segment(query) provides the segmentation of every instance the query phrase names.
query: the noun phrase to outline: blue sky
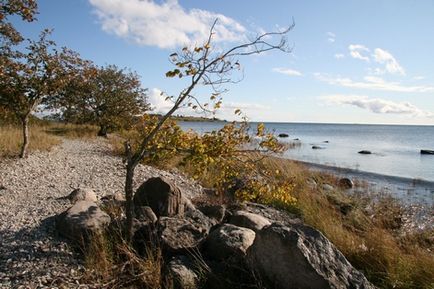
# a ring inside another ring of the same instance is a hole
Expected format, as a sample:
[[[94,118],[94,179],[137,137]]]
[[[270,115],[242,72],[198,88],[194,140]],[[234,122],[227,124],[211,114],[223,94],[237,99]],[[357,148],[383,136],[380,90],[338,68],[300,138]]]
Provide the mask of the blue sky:
[[[289,25],[295,19],[295,27],[288,35],[288,41],[294,47],[291,54],[275,52],[240,59],[244,72],[243,82],[228,86],[229,92],[224,95],[224,106],[218,115],[223,118],[234,119],[233,110],[239,106],[252,120],[266,121],[411,124],[434,124],[434,52],[434,1],[428,0],[302,1],[210,0],[194,1],[91,0],[40,0],[38,22],[29,24],[16,21],[16,26],[28,37],[35,37],[43,27],[54,28],[53,39],[61,46],[68,46],[99,65],[114,64],[137,71],[142,77],[143,86],[149,89],[151,101],[158,111],[164,111],[168,105],[158,93],[163,90],[170,95],[178,92],[184,83],[176,79],[167,79],[164,73],[172,68],[167,56],[184,45],[201,41],[214,18],[221,18],[220,45],[233,45],[242,42],[244,37],[263,31],[275,30]],[[201,89],[196,93],[206,95],[207,91]]]

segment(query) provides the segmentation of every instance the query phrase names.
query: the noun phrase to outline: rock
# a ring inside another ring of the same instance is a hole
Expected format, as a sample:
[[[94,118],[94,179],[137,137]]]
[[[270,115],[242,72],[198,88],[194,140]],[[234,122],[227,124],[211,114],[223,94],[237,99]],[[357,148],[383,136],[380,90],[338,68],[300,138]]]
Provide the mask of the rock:
[[[151,207],[147,206],[143,206],[139,207],[135,207],[136,215],[139,220],[142,221],[148,222],[154,224],[158,219]]]
[[[300,141],[300,139],[299,138],[295,138],[292,140],[296,141]]]
[[[79,188],[74,190],[65,198],[69,199],[72,204],[74,204],[79,201],[84,201],[97,202],[97,198],[95,192],[92,190],[88,188]]]
[[[317,183],[314,179],[310,178],[306,181],[307,186],[310,188],[315,189],[317,187]]]
[[[286,133],[280,133],[278,136],[281,138],[286,138],[290,136]]]
[[[322,142],[324,143],[329,143],[329,141],[327,140],[325,141]]]
[[[344,189],[350,189],[354,187],[354,184],[352,180],[348,178],[341,178],[338,182],[339,187],[343,188]]]
[[[325,148],[320,146],[314,145],[313,144],[312,149],[323,149]]]
[[[434,150],[421,150],[420,152],[421,154],[430,155],[434,155]]]
[[[122,193],[116,193],[114,194],[106,195],[101,198],[101,201],[105,202],[109,201],[120,202],[124,202],[125,200],[125,195]]]
[[[239,227],[231,224],[225,224],[217,229],[211,232],[206,242],[206,246],[208,255],[218,260],[222,260],[230,258],[234,258],[238,259],[246,256],[247,249],[253,244],[255,237],[255,232],[251,229]]]
[[[267,219],[260,215],[244,211],[236,211],[231,217],[229,223],[237,226],[247,228],[252,230],[256,232],[257,231],[261,230],[263,227],[271,224],[271,222]]]
[[[361,154],[372,154],[372,152],[368,150],[362,150],[357,153]]]
[[[208,217],[213,220],[214,220],[214,223],[217,224],[221,223],[225,217],[226,211],[226,209],[224,205],[205,205],[200,207],[199,206],[199,210]]]
[[[323,191],[327,192],[331,192],[335,190],[335,189],[332,185],[328,184],[323,184],[322,187]]]
[[[81,242],[87,238],[91,234],[97,233],[105,228],[110,223],[110,219],[109,215],[102,211],[94,202],[86,201],[78,201],[77,203],[57,217],[56,224],[57,230],[64,236],[73,240]]]
[[[176,256],[169,262],[168,267],[168,274],[172,277],[173,281],[173,288],[178,289],[194,289],[198,288],[199,279],[197,275],[192,268],[192,264],[191,263],[186,256]]]
[[[276,288],[309,288],[313,289],[320,288],[347,288],[374,289],[375,287],[358,271],[349,263],[340,251],[326,238],[318,231],[310,227],[303,225],[296,225],[289,227],[279,224],[273,224],[258,232],[255,241],[248,251],[248,255],[254,270],[260,274],[262,278],[271,283],[269,287]]]
[[[0,190],[6,190],[6,187],[5,186],[0,184]]]
[[[184,211],[184,205],[183,203],[180,189],[169,180],[163,177],[154,177],[156,178],[151,178],[144,182],[137,190],[134,197],[134,205],[138,207],[145,206],[151,207],[154,212],[158,217],[162,216],[166,216],[170,217],[178,215],[183,215]]]
[[[157,223],[161,241],[164,247],[170,251],[175,252],[192,249],[195,248],[204,241],[207,236],[212,225],[211,221],[199,211],[197,210],[193,212],[189,211],[186,214],[186,218],[174,217],[161,217]]]

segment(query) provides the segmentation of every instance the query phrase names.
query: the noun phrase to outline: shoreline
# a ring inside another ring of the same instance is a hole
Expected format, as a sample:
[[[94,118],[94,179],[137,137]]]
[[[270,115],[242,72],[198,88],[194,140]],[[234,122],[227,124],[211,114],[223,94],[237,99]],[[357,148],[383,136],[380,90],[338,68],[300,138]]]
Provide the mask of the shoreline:
[[[396,176],[392,176],[346,168],[327,165],[296,160],[288,158],[282,158],[305,166],[309,169],[333,174],[340,177],[347,177],[353,180],[357,180],[367,183],[369,190],[379,193],[387,193],[409,205],[415,205],[434,206],[434,182],[421,179],[415,179]],[[357,191],[357,187],[352,190]]]

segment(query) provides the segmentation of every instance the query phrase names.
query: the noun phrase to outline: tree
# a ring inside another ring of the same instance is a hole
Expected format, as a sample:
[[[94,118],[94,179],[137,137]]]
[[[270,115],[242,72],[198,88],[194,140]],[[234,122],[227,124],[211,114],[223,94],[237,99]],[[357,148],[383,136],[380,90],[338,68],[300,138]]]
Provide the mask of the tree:
[[[139,77],[136,73],[129,72],[114,65],[110,65],[106,67],[96,67],[92,65],[87,65],[84,70],[80,73],[66,86],[61,95],[57,105],[62,106],[62,118],[67,121],[78,123],[89,123],[98,125],[100,129],[98,133],[99,136],[106,136],[109,130],[122,127],[133,123],[135,117],[144,113],[149,107],[146,101],[146,90],[141,87],[141,83]]]
[[[201,46],[195,47],[191,49],[184,47],[180,52],[171,54],[171,60],[176,68],[166,73],[167,77],[189,78],[189,84],[176,96],[168,96],[167,99],[173,100],[173,107],[161,118],[155,124],[142,138],[140,143],[133,148],[128,140],[125,143],[125,152],[127,161],[126,170],[125,188],[126,202],[126,227],[127,239],[131,241],[132,233],[132,224],[134,215],[133,192],[133,181],[135,168],[149,153],[148,146],[159,134],[167,120],[181,107],[186,105],[194,109],[208,110],[208,104],[200,101],[193,93],[196,87],[201,85],[210,87],[212,91],[210,99],[213,103],[214,109],[218,109],[222,104],[221,94],[226,91],[223,84],[236,82],[231,77],[232,72],[240,68],[239,57],[262,53],[267,51],[278,50],[286,52],[290,51],[286,43],[285,37],[294,25],[292,25],[286,29],[281,31],[265,33],[256,37],[252,40],[247,42],[222,51],[212,47],[212,41],[215,34],[214,30],[216,23],[215,21],[210,30],[209,36],[206,42]]]
[[[8,47],[12,44],[17,44],[23,40],[23,38],[21,35],[13,26],[8,20],[8,16],[15,15],[20,16],[22,20],[30,22],[35,20],[35,16],[37,9],[37,4],[35,0],[2,0],[0,7],[0,33],[1,47],[2,53]]]
[[[50,31],[45,29],[40,35],[37,41],[28,40],[29,44],[24,51],[16,51],[8,56],[0,58],[3,69],[0,74],[0,106],[3,106],[14,113],[22,125],[23,137],[23,143],[21,148],[20,157],[25,157],[27,153],[27,149],[29,142],[29,130],[28,125],[30,115],[36,110],[39,105],[43,105],[51,97],[57,94],[62,87],[68,82],[69,76],[69,68],[78,62],[77,54],[65,48],[60,51],[57,50],[54,42],[48,39]]]

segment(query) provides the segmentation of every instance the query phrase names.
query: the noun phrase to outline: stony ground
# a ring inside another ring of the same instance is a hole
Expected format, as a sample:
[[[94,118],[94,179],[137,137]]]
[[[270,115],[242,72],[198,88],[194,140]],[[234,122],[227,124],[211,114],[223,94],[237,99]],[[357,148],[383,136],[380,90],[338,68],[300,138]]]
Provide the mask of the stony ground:
[[[84,270],[82,265],[65,240],[54,234],[54,216],[68,208],[71,204],[66,199],[58,199],[67,195],[74,189],[80,187],[87,187],[93,189],[99,197],[123,191],[124,167],[121,158],[112,155],[108,144],[103,140],[86,141],[78,140],[64,140],[63,144],[50,152],[40,152],[32,154],[27,159],[0,161],[0,288],[88,288],[79,285],[80,276]],[[145,166],[139,166],[136,171],[135,185],[138,186],[141,182],[150,177],[163,175],[171,179],[186,192],[194,194],[199,193],[201,189],[197,184],[178,175]]]

